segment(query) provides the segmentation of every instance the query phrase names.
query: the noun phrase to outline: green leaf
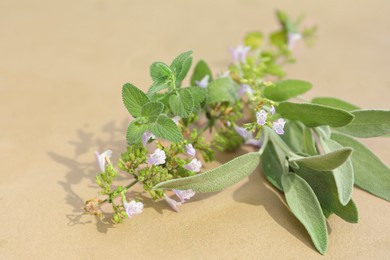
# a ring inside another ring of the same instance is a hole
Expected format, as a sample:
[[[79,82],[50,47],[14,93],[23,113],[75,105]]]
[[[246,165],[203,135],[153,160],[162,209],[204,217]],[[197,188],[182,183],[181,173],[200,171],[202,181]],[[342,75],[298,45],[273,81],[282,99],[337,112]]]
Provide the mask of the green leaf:
[[[148,128],[156,137],[170,141],[175,142],[179,142],[181,141],[183,137],[179,129],[173,120],[168,117],[168,116],[164,115],[160,115],[155,122],[150,124]]]
[[[329,126],[323,125],[324,126],[319,126],[314,128],[315,133],[316,132],[319,137],[326,139],[330,139],[331,134],[331,130]]]
[[[337,128],[337,131],[357,137],[362,138],[376,137],[386,135],[390,133],[390,110],[358,110],[350,112],[356,117],[352,122],[352,123],[342,128]]]
[[[152,85],[149,89],[147,94],[152,100],[153,95],[160,91],[169,87],[164,81],[160,82],[154,82],[156,83]]]
[[[192,51],[188,51],[183,53],[182,53],[175,58],[170,66],[175,72],[176,78],[176,85],[180,87],[181,83],[186,76],[190,68],[192,63],[192,59],[191,54],[192,56]]]
[[[218,78],[211,82],[208,86],[208,95],[207,104],[212,104],[220,102],[225,102],[225,101],[234,103],[238,98],[238,94],[240,87],[238,84],[234,82],[231,78],[227,77],[222,77],[224,78]]]
[[[332,173],[333,174],[339,196],[339,199],[342,205],[346,205],[352,197],[352,193],[354,184],[354,170],[350,158],[339,167],[333,170]],[[321,143],[325,152],[328,153],[339,150],[343,148],[343,146],[333,140],[320,138]]]
[[[216,192],[224,189],[238,182],[252,173],[258,165],[260,161],[260,154],[256,152],[252,152],[238,157],[216,168],[197,175],[178,179],[170,180],[157,184],[153,189],[169,189],[184,190],[191,189],[196,192],[200,193],[207,192]]]
[[[133,117],[137,117],[141,116],[141,112],[143,105],[149,102],[149,98],[139,89],[133,85],[129,83],[127,83],[123,86],[122,91],[122,96],[123,102],[125,106],[129,112]]]
[[[338,108],[347,111],[351,111],[360,109],[360,108],[354,105],[340,99],[335,98],[331,97],[317,97],[311,100],[312,103],[323,105],[335,108]]]
[[[286,156],[282,150],[276,145],[269,141],[264,150],[263,155],[262,153],[261,158],[262,173],[266,177],[268,181],[281,191],[284,191],[281,183],[281,177],[284,172],[288,172],[288,167],[286,170],[285,164],[286,160]]]
[[[162,112],[164,108],[164,107],[163,103],[159,102],[152,101],[145,104],[142,108],[141,112],[141,116],[144,117],[149,118],[149,120],[154,122],[157,118]]]
[[[314,192],[304,179],[293,173],[282,174],[282,184],[285,194],[286,200],[292,212],[303,225],[309,234],[317,250],[323,255],[327,249],[328,243],[328,236],[326,222],[319,202]]]
[[[194,101],[190,91],[187,89],[180,89],[177,93],[170,96],[169,100],[169,104],[171,109],[174,114],[179,116],[183,118],[187,118],[191,113],[194,107]]]
[[[196,85],[196,81],[201,81],[205,76],[209,75],[209,80],[212,81],[212,74],[210,69],[206,62],[204,60],[200,60],[196,65],[190,81],[191,82],[191,86],[195,86]]]
[[[306,81],[298,80],[282,80],[284,81],[279,81],[277,82],[273,85],[266,88],[265,88],[264,92],[264,96],[269,99],[276,101],[284,101],[290,99],[290,98],[298,96],[306,92],[312,88],[312,84]]]
[[[316,170],[323,171],[332,170],[340,166],[348,160],[353,150],[349,147],[345,147],[325,154],[307,157],[295,157],[289,158],[289,162],[294,162]]]
[[[169,66],[168,67],[165,63],[159,62],[154,62],[150,67],[150,73],[151,77],[154,82],[160,82],[169,77],[172,73],[172,71]]]
[[[287,121],[287,122],[284,128],[285,132],[281,137],[286,144],[296,153],[302,154],[313,155],[318,154],[316,150],[313,138],[309,128],[305,127],[301,122],[297,121]]]
[[[348,146],[353,148],[354,152],[351,158],[352,164],[354,169],[355,185],[375,195],[388,201],[390,201],[390,169],[374,154],[366,147],[362,144],[356,140],[346,135],[336,133],[332,133],[331,138],[339,143],[344,146]]]
[[[315,104],[301,103],[284,102],[279,104],[277,108],[277,112],[283,117],[292,120],[296,120],[300,121],[309,127],[314,127],[322,125],[328,125],[334,127],[344,126],[350,124],[355,117],[350,113],[343,110]]]
[[[277,31],[270,34],[270,40],[271,44],[272,44],[279,47],[284,46],[287,44],[287,33],[285,31],[281,30],[279,31]]]
[[[133,120],[129,125],[126,134],[126,139],[128,144],[130,145],[134,143],[137,143],[141,141],[142,135],[147,129],[147,125],[143,124],[142,124],[137,120]]]
[[[186,88],[191,94],[193,98],[194,104],[193,110],[194,112],[199,111],[204,104],[207,97],[207,92],[208,94],[207,88],[202,88],[195,86],[187,88]]]
[[[262,33],[257,31],[253,32],[248,32],[244,38],[244,45],[247,46],[251,47],[251,51],[252,50],[256,49],[262,46],[264,39],[264,37]]]
[[[358,223],[358,211],[352,199],[345,206],[340,203],[339,198],[337,187],[332,172],[328,171],[317,171],[303,166],[298,169],[293,170],[308,183],[315,193],[322,207],[329,211],[334,213],[346,221],[352,223]]]

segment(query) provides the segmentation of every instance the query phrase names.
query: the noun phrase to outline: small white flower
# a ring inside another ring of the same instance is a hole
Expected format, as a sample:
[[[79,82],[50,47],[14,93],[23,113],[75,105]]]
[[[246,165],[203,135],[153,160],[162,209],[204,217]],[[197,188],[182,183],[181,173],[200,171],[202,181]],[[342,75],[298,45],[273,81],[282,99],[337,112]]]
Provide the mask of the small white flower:
[[[142,142],[143,146],[147,146],[146,145],[151,138],[154,139],[157,137],[152,133],[149,131],[147,131],[143,133],[142,138]]]
[[[110,158],[112,154],[112,152],[111,150],[108,150],[104,151],[104,152],[100,154],[97,152],[95,152],[98,162],[100,168],[103,173],[105,170],[106,162],[106,158]]]
[[[268,115],[266,111],[265,110],[261,110],[257,112],[256,113],[257,122],[259,125],[263,125],[267,122],[266,121]]]
[[[191,162],[184,166],[184,168],[186,168],[188,170],[195,172],[199,172],[202,166],[202,165],[201,161],[198,160],[194,158]]]
[[[275,108],[272,104],[270,111],[271,116],[274,115],[275,112]]]
[[[129,203],[126,201],[124,201],[124,206],[126,213],[130,219],[134,214],[141,214],[144,207],[144,206],[142,202],[136,202],[135,200],[131,200]]]
[[[178,125],[181,118],[178,116],[174,116],[176,117],[170,118],[176,123],[174,124]]]
[[[192,144],[189,144],[185,145],[185,150],[186,154],[192,157],[194,157],[196,154],[196,150],[194,149]]]
[[[248,131],[244,128],[238,126],[234,126],[235,130],[245,141],[245,144],[251,145],[256,147],[260,147],[261,145],[261,141],[259,140],[254,139],[253,135],[252,133]]]
[[[165,163],[166,155],[164,151],[158,148],[158,149],[155,150],[153,154],[152,153],[148,159],[147,158],[147,163],[151,164],[156,165],[164,164]]]
[[[181,204],[181,203],[174,200],[169,197],[165,194],[164,193],[164,198],[172,209],[177,212],[179,212],[179,210],[178,206],[182,205]]]
[[[287,45],[289,50],[292,50],[294,47],[296,42],[300,40],[301,38],[302,40],[302,35],[299,33],[290,33],[289,31],[288,36],[288,40]]]
[[[180,200],[182,204],[183,202],[184,204],[185,200],[188,200],[195,195],[195,192],[193,190],[189,189],[187,190],[173,190],[173,191]]]
[[[249,85],[245,84],[241,84],[240,87],[239,93],[239,97],[240,97],[245,94],[247,93],[247,94],[251,95],[253,94],[253,90]]]
[[[281,118],[277,120],[278,121],[273,122],[273,128],[276,133],[280,135],[283,135],[284,133],[284,129],[283,129],[286,122],[284,119]]]
[[[231,48],[229,49],[232,57],[233,58],[233,62],[236,64],[241,63],[239,62],[244,63],[245,61],[247,52],[251,49],[250,48],[249,46],[238,45],[236,48]]]
[[[208,86],[209,82],[209,80],[210,76],[208,75],[204,76],[200,81],[195,81],[195,84],[200,87],[202,88],[206,88]]]

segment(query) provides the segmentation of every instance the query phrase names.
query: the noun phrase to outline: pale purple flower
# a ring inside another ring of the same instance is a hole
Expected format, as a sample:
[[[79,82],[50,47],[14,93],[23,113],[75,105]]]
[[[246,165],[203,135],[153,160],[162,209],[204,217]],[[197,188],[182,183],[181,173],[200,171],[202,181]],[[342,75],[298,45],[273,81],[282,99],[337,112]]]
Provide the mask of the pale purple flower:
[[[97,152],[95,152],[98,162],[100,168],[103,173],[105,170],[106,162],[106,158],[110,158],[112,154],[112,152],[111,150],[108,150],[104,151],[104,152],[100,154]]]
[[[240,87],[239,93],[239,97],[240,97],[245,94],[247,93],[247,94],[251,95],[253,94],[253,90],[249,85],[245,84],[241,84]]]
[[[172,199],[165,194],[164,193],[164,198],[172,209],[177,212],[179,212],[179,210],[178,206],[182,205],[181,204],[181,203],[176,201],[173,199]]]
[[[183,202],[184,204],[185,200],[188,200],[195,195],[195,192],[193,190],[189,189],[187,190],[173,190],[173,191],[180,200],[182,204]]]
[[[152,133],[149,131],[147,131],[143,133],[142,138],[142,142],[143,146],[147,146],[146,145],[151,138],[154,139],[157,137]]]
[[[196,155],[196,151],[193,146],[192,144],[189,144],[185,145],[185,150],[186,154],[192,157],[194,157]]]
[[[199,172],[202,166],[202,165],[201,161],[198,160],[194,158],[191,162],[184,166],[185,169],[195,172]]]
[[[235,48],[231,48],[229,49],[234,63],[237,64],[241,62],[244,63],[245,61],[247,52],[250,50],[250,47],[248,46],[239,45]]]
[[[223,73],[219,73],[218,77],[220,78],[224,78],[229,77],[230,73],[230,71],[228,70]]]
[[[210,77],[209,75],[205,75],[200,81],[195,81],[195,84],[198,86],[202,88],[206,88],[207,87],[209,83],[209,79]]]
[[[176,123],[174,124],[178,125],[181,118],[178,116],[174,116],[176,117],[170,118]]]
[[[273,122],[273,128],[276,133],[280,135],[283,135],[284,133],[284,129],[283,129],[286,122],[284,119],[281,118],[277,120],[278,121]]]
[[[259,125],[263,125],[267,122],[266,121],[268,115],[266,111],[265,110],[261,110],[257,112],[256,113],[257,122]]]
[[[254,138],[252,133],[248,131],[244,128],[237,126],[235,126],[235,131],[244,139],[245,143],[246,144],[251,145],[256,147],[260,147],[261,145],[261,141]]]
[[[287,44],[289,50],[292,50],[294,47],[295,43],[301,39],[302,39],[302,35],[299,33],[290,33],[289,31],[288,35],[288,39]]]
[[[142,202],[136,202],[135,200],[131,200],[129,203],[126,201],[124,201],[124,206],[126,213],[130,219],[134,214],[141,214],[144,207],[144,206]]]
[[[166,155],[164,151],[158,148],[154,151],[154,153],[150,155],[151,156],[147,159],[147,163],[151,164],[156,165],[164,164],[165,163]]]
[[[275,112],[275,108],[272,104],[270,111],[271,116],[274,115]]]

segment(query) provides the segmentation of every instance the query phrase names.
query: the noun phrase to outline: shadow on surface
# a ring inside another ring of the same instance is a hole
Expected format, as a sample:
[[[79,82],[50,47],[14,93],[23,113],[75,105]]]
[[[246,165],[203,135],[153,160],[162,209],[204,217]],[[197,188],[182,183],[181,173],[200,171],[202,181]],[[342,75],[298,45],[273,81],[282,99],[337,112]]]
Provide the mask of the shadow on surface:
[[[303,243],[310,248],[316,251],[312,243],[309,235],[303,226],[289,210],[282,194],[274,189],[261,174],[260,167],[254,173],[249,176],[249,181],[245,183],[233,193],[233,199],[237,202],[260,206],[263,206],[268,213],[278,224]]]

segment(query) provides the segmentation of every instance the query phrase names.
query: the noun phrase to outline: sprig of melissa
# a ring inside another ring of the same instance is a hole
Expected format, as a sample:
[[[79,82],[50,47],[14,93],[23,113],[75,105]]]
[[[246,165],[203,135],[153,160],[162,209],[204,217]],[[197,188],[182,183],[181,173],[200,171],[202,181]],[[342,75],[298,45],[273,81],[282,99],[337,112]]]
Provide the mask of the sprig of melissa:
[[[293,62],[292,49],[297,40],[303,39],[310,42],[314,37],[315,27],[302,29],[300,24],[281,12],[276,12],[281,28],[266,38],[261,32],[249,32],[244,39],[244,44],[230,50],[234,61],[226,72],[215,75],[205,61],[201,60],[195,65],[188,86],[182,86],[192,65],[192,51],[181,53],[168,65],[163,62],[155,62],[150,67],[151,85],[146,93],[130,83],[125,84],[122,89],[123,102],[133,119],[130,123],[126,135],[128,147],[119,160],[118,169],[129,175],[129,184],[125,186],[114,186],[114,180],[121,173],[114,168],[110,160],[111,150],[98,155],[101,171],[96,177],[102,197],[87,201],[85,208],[90,214],[101,215],[100,204],[111,203],[115,222],[122,222],[125,217],[131,217],[142,212],[143,204],[137,200],[127,201],[126,192],[135,184],[141,184],[154,200],[164,198],[173,209],[178,211],[180,205],[197,193],[220,191],[238,182],[249,175],[261,164],[261,171],[269,182],[284,195],[289,208],[306,229],[318,251],[324,255],[328,246],[328,233],[326,220],[332,213],[350,223],[358,223],[358,210],[352,198],[354,185],[390,202],[390,169],[366,147],[356,139],[390,135],[390,110],[365,110],[340,99],[329,97],[319,97],[301,103],[295,100],[304,100],[301,96],[312,88],[311,83],[300,80],[285,80],[284,64]],[[213,161],[215,151],[233,151],[242,145],[251,145],[259,149],[238,157],[216,168],[201,173],[202,162]],[[207,129],[214,134],[214,140],[208,140],[202,135]],[[170,189],[177,195],[179,202],[168,196]]]

